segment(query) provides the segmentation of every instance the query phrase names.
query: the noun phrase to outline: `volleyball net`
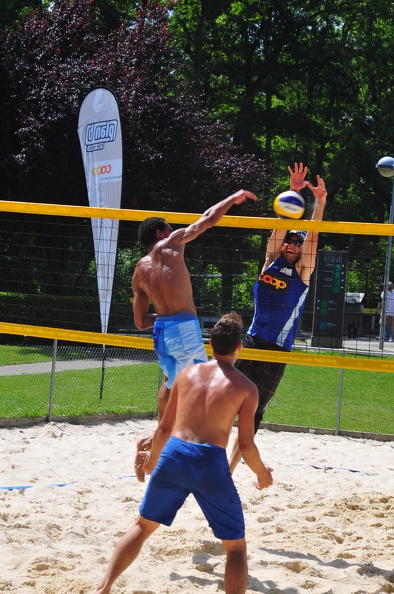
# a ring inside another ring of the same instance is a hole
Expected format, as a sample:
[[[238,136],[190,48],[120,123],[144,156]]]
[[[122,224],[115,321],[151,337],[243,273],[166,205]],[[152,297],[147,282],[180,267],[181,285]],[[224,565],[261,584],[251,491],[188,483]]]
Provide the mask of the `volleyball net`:
[[[153,350],[152,336],[141,334],[134,325],[132,311],[131,276],[135,265],[142,253],[137,240],[138,223],[150,216],[164,216],[170,224],[185,226],[197,220],[200,214],[100,208],[2,201],[0,207],[3,214],[1,229],[1,260],[0,332],[4,337],[17,336],[129,348]],[[294,348],[290,353],[246,349],[239,354],[240,358],[276,361],[290,364],[389,372],[394,370],[390,343],[378,348],[379,316],[375,313],[382,289],[381,280],[384,263],[384,240],[394,233],[394,225],[327,221],[291,221],[283,219],[227,215],[214,227],[186,246],[186,258],[192,281],[196,305],[204,336],[208,336],[214,321],[227,311],[239,311],[247,328],[253,312],[253,286],[264,256],[266,243],[272,229],[301,228],[306,231],[319,231],[328,246],[330,234],[341,235],[344,239],[347,268],[344,291],[338,298],[344,303],[342,309],[333,307],[323,324],[316,319],[315,302],[317,286],[315,270]],[[90,224],[91,218],[120,220],[119,243],[110,309],[108,332],[104,334],[100,331],[100,311],[93,246]],[[374,247],[375,265],[371,257],[369,264],[372,270],[365,267],[366,259],[359,256],[372,239],[381,239],[381,257]],[[330,328],[335,328],[335,340],[330,335]],[[335,290],[334,285],[328,299],[332,300]],[[206,344],[208,355],[212,352]]]

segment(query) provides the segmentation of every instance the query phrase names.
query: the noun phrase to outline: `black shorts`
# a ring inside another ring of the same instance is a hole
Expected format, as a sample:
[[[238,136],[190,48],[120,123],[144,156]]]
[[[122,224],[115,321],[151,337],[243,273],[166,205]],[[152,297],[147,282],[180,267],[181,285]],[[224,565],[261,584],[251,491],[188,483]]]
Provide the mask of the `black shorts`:
[[[257,432],[265,410],[273,396],[283,376],[285,370],[286,364],[282,363],[263,361],[258,361],[242,359],[238,359],[235,365],[238,370],[255,383],[258,389],[259,397],[259,404],[255,416],[255,433]],[[273,350],[287,352],[285,349],[273,343],[246,334],[243,343],[243,348],[249,348],[265,350]]]

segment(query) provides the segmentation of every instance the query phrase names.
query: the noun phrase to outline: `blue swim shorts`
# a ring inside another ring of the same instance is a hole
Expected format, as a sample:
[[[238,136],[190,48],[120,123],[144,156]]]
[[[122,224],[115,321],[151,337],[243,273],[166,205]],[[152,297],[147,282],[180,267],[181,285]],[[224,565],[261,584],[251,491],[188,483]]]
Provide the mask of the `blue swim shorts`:
[[[149,481],[140,509],[141,517],[170,527],[178,511],[190,493],[194,496],[216,537],[222,540],[236,540],[244,538],[245,532],[244,518],[240,499],[230,472],[225,449],[207,444],[197,444],[184,441],[172,436],[163,449],[162,453]]]
[[[158,316],[155,321],[153,331],[154,349],[158,357],[159,364],[168,379],[166,383],[167,388],[171,388],[174,380],[178,373],[184,368],[193,364],[203,362],[208,360],[202,338],[200,326],[197,317],[192,314],[176,314],[171,316]]]

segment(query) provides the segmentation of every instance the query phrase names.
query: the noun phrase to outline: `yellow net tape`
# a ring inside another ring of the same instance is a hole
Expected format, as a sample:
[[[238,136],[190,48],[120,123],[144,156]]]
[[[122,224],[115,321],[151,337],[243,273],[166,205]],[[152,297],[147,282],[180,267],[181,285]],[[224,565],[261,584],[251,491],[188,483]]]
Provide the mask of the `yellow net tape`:
[[[292,364],[368,371],[387,372],[394,372],[394,360],[386,359],[382,360],[370,359],[363,357],[356,357],[330,356],[319,354],[310,354],[293,352],[263,351],[249,348],[242,350],[239,354],[239,359],[260,360]],[[69,330],[49,327],[33,326],[21,324],[5,323],[0,323],[0,333],[9,334],[86,343],[101,344],[108,346],[114,346],[138,349],[153,350],[153,340],[149,338],[124,335],[95,333],[91,332]],[[208,356],[212,356],[212,348],[207,344],[206,349]]]
[[[169,223],[180,224],[191,224],[200,218],[202,214],[122,209],[116,209],[96,207],[88,207],[31,203],[7,201],[0,201],[0,211],[31,214],[78,217],[110,218],[119,220],[142,221],[147,217],[156,216],[164,216]],[[394,224],[342,222],[316,221],[303,221],[294,221],[290,224],[300,227],[306,231],[315,231],[331,233],[389,236],[394,236]],[[289,220],[285,219],[225,215],[215,226],[257,229],[289,229]]]

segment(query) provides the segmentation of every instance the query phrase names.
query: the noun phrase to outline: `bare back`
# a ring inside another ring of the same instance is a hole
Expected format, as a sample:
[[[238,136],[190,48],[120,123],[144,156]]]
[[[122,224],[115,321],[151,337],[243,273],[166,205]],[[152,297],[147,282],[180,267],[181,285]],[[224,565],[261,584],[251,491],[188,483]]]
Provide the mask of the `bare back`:
[[[213,359],[207,363],[195,365],[187,368],[180,373],[174,384],[170,399],[176,407],[175,423],[172,431],[172,435],[186,441],[200,443],[206,443],[226,448],[235,418],[241,413],[250,420],[250,430],[253,437],[253,418],[258,402],[258,395],[256,386],[229,363],[223,363]]]
[[[152,251],[138,262],[133,276],[132,285],[135,300],[141,297],[153,304],[156,314],[160,316],[166,316],[181,313],[191,313],[196,315],[191,282],[189,273],[184,260],[185,245],[170,245],[166,242],[160,241],[153,247]]]
[[[154,316],[148,313],[150,303],[152,303],[157,316],[167,316],[182,313],[190,313],[196,316],[196,309],[194,303],[190,276],[184,260],[184,253],[185,245],[216,224],[234,203],[238,205],[249,199],[256,201],[257,197],[249,191],[240,190],[206,210],[196,221],[187,227],[173,231],[169,225],[162,230],[158,229],[156,233],[156,239],[160,239],[153,246],[149,253],[138,262],[132,279],[134,320],[137,327],[142,330],[153,326]]]

